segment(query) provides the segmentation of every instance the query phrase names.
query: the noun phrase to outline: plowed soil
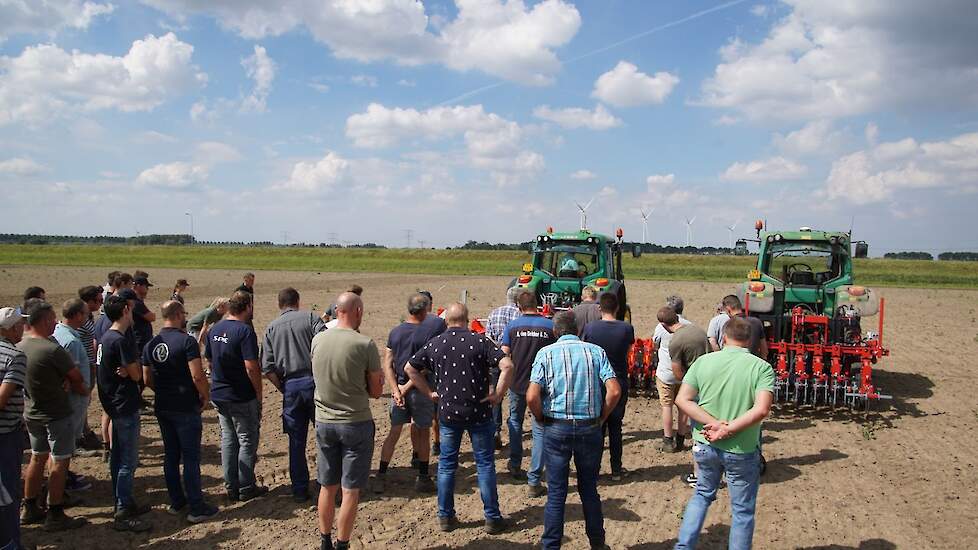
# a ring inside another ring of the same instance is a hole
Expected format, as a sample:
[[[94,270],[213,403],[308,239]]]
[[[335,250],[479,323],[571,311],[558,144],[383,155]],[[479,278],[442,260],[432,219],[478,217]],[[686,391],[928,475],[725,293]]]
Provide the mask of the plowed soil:
[[[764,451],[769,465],[761,486],[756,517],[755,547],[820,549],[971,548],[978,539],[978,482],[975,473],[978,409],[973,358],[978,354],[978,291],[881,289],[887,301],[885,343],[893,351],[876,372],[877,385],[895,398],[867,414],[781,408],[765,423]],[[319,543],[314,506],[293,504],[288,485],[287,437],[281,431],[281,397],[267,383],[258,475],[273,490],[266,498],[227,506],[223,499],[217,419],[213,409],[204,413],[203,482],[210,501],[223,507],[215,521],[195,526],[164,512],[168,504],[162,471],[162,442],[153,416],[144,417],[136,496],[155,508],[148,516],[155,528],[149,534],[133,535],[112,531],[109,471],[99,458],[76,458],[71,469],[94,478],[94,490],[83,494],[86,503],[70,512],[89,518],[91,525],[68,534],[49,534],[36,527],[25,527],[25,541],[43,548],[314,548]],[[495,537],[484,534],[474,466],[464,444],[455,500],[462,527],[445,535],[437,530],[435,496],[414,493],[409,444],[404,436],[396,453],[385,496],[364,495],[354,536],[355,548],[533,548],[542,534],[544,498],[528,498],[525,487],[505,474],[506,450],[496,454],[501,511],[515,524],[509,532]],[[653,448],[661,435],[659,404],[645,396],[631,397],[625,421],[625,466],[633,474],[618,484],[603,476],[600,489],[611,548],[656,549],[672,547],[690,490],[680,480],[690,469],[690,453],[662,454]],[[256,327],[260,333],[277,312],[275,297],[278,289],[292,285],[302,293],[304,308],[323,309],[337,293],[353,282],[363,285],[366,310],[362,331],[384,346],[387,332],[403,318],[407,295],[418,288],[432,290],[438,306],[456,300],[465,288],[473,314],[483,316],[502,301],[507,278],[299,272],[257,272]],[[669,293],[685,297],[688,318],[704,327],[729,284],[636,281],[627,284],[637,333],[650,335],[656,310]],[[101,284],[105,269],[63,267],[8,267],[0,269],[0,304],[18,304],[24,287],[44,286],[52,303],[59,304],[85,284]],[[150,278],[157,284],[147,301],[152,307],[169,297],[169,283],[183,276],[191,281],[187,307],[194,312],[239,285],[239,272],[153,269]],[[726,548],[730,512],[726,491],[722,489],[706,521],[700,548]],[[569,495],[565,547],[586,548],[579,498]],[[374,466],[389,425],[385,397],[372,403],[378,430]],[[97,425],[101,410],[96,398],[90,410],[90,421]],[[315,453],[312,440],[307,451],[314,469]],[[606,452],[603,473],[609,472]]]

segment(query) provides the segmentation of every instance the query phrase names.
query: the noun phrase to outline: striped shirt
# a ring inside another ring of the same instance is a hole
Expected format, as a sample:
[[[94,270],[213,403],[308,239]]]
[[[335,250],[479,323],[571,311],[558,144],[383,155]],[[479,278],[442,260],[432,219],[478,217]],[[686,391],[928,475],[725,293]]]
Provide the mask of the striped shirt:
[[[521,312],[515,304],[509,303],[493,310],[489,315],[485,334],[499,346],[507,325],[511,321],[521,316]]]
[[[82,326],[78,330],[79,336],[89,359],[89,365],[94,366],[96,362],[95,329],[95,319],[94,315],[90,313],[88,318]]]
[[[544,416],[548,418],[581,420],[594,419],[600,417],[603,405],[603,394],[602,389],[605,382],[616,377],[604,350],[595,344],[583,342],[575,335],[563,335],[555,343],[542,348],[537,354],[533,363],[530,381],[540,386],[542,391],[542,406]]]
[[[22,421],[24,409],[24,397],[23,388],[25,384],[26,370],[26,357],[24,353],[6,339],[0,337],[0,384],[12,384],[17,388],[8,400],[6,406],[0,410],[0,433],[6,434],[20,428]]]

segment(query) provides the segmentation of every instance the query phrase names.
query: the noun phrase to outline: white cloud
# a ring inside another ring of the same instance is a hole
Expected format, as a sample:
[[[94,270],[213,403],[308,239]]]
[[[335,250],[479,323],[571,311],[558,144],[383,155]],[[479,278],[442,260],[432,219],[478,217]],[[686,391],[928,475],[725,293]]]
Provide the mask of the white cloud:
[[[238,162],[244,158],[239,151],[232,146],[221,142],[209,141],[198,143],[195,149],[195,158],[197,163],[207,166],[211,166],[216,164]]]
[[[750,13],[758,17],[766,17],[770,11],[769,5],[758,4],[751,7]]]
[[[357,86],[374,88],[378,86],[378,81],[377,77],[370,75],[359,74],[351,77],[350,82]]]
[[[864,132],[865,137],[867,144],[871,146],[875,146],[878,142],[879,134],[879,128],[875,123],[871,122],[866,125]]]
[[[764,40],[754,45],[735,40],[721,50],[722,59],[713,76],[704,82],[700,104],[737,111],[754,120],[805,120],[851,116],[897,107],[931,109],[978,105],[978,59],[975,55],[974,37],[978,35],[978,4],[970,0],[942,0],[938,2],[920,2],[916,0],[878,0],[859,2],[825,2],[821,0],[785,0],[792,12],[775,23]]]
[[[148,187],[159,187],[171,189],[186,189],[196,184],[206,181],[208,174],[207,166],[180,161],[165,164],[158,164],[141,172],[136,179],[137,185]]]
[[[153,130],[147,130],[137,133],[133,138],[134,142],[142,144],[152,144],[175,143],[178,141],[174,136]]]
[[[536,107],[533,112],[535,117],[553,122],[565,128],[587,128],[593,130],[605,130],[623,125],[622,121],[609,112],[603,105],[598,104],[593,111],[582,108],[575,108],[553,109],[546,105]]]
[[[660,174],[648,176],[646,182],[650,190],[654,188],[660,188],[674,184],[675,178],[675,174],[669,173],[671,174]]]
[[[805,166],[786,158],[778,156],[762,160],[757,160],[744,163],[736,162],[727,168],[720,176],[720,180],[738,182],[777,182],[797,179],[805,175],[806,171]]]
[[[900,190],[943,188],[951,191],[970,188],[978,179],[978,133],[961,134],[947,141],[919,143],[911,138],[879,144],[874,147],[847,155],[834,162],[826,182],[826,190],[829,198],[843,198],[853,203],[864,204],[890,199]]]
[[[0,125],[23,121],[32,124],[48,122],[60,115],[76,111],[94,111],[108,109],[123,111],[150,111],[169,99],[206,83],[206,75],[190,62],[194,47],[179,40],[171,33],[160,37],[150,35],[134,42],[126,56],[118,57],[102,54],[86,54],[75,50],[68,52],[54,45],[47,44],[28,47],[17,57],[0,56]]]
[[[692,206],[694,196],[690,191],[683,189],[676,183],[676,179],[674,174],[659,174],[651,175],[646,178],[646,193],[642,201],[656,206],[675,207],[688,207]]]
[[[331,189],[343,180],[349,168],[349,162],[330,150],[324,157],[315,162],[299,162],[294,165],[289,179],[272,187],[273,190],[286,191],[310,194],[317,194]]]
[[[347,0],[284,0],[272,3],[261,0],[142,0],[144,2],[178,18],[199,13],[211,14],[222,25],[249,39],[280,35],[303,25],[317,41],[327,45],[336,57],[366,62],[389,59],[407,65],[439,63],[459,71],[479,70],[504,79],[535,85],[550,84],[561,65],[553,50],[567,44],[577,32],[581,23],[580,15],[574,6],[563,0],[544,0],[528,7],[523,0],[456,0],[457,17],[452,20],[431,21],[423,3],[416,0],[372,0],[366,3]]]
[[[254,87],[250,95],[242,100],[242,110],[246,112],[265,112],[267,104],[267,100],[276,72],[276,64],[268,55],[265,48],[259,45],[255,45],[253,54],[241,61],[248,77],[254,81]]]
[[[29,158],[19,157],[15,157],[6,160],[0,161],[0,177],[7,176],[16,176],[23,177],[36,175],[48,171],[48,168],[37,163]]]
[[[621,60],[613,69],[603,74],[596,80],[592,96],[604,102],[619,107],[629,107],[663,103],[670,94],[679,81],[678,77],[667,72],[658,72],[653,76],[640,72],[634,64]]]
[[[68,28],[82,30],[87,28],[95,18],[112,13],[114,9],[113,4],[74,0],[15,0],[11,1],[0,1],[0,42],[11,36],[18,34],[40,34],[53,35],[60,30]]]
[[[417,84],[415,80],[401,79],[396,83],[400,86],[405,87],[416,87]]]
[[[307,84],[314,90],[320,93],[325,93],[329,92],[330,88],[328,84],[317,82],[311,82]]]
[[[570,179],[581,180],[589,180],[597,178],[597,175],[589,170],[583,169],[574,172],[570,174]]]
[[[350,116],[346,123],[346,135],[357,147],[372,148],[390,147],[404,141],[436,141],[461,137],[464,141],[470,162],[477,168],[489,170],[495,182],[502,185],[516,183],[525,176],[541,172],[544,167],[544,159],[540,154],[524,149],[524,130],[516,123],[492,113],[486,113],[481,105],[465,106],[437,107],[422,111],[414,109],[390,108],[375,103],[369,105],[366,112]]]
[[[805,156],[830,154],[836,152],[842,145],[845,140],[843,133],[834,129],[831,121],[823,119],[811,121],[801,128],[785,135],[775,134],[773,144],[781,151],[790,156]]]

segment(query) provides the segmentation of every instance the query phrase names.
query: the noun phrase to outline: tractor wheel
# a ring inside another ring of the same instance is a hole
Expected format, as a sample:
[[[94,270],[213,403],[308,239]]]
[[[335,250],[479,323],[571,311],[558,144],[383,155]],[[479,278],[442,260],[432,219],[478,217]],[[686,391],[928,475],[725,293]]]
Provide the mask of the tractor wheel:
[[[624,309],[623,319],[622,320],[627,323],[632,324],[632,319],[631,310],[629,305],[626,305]]]

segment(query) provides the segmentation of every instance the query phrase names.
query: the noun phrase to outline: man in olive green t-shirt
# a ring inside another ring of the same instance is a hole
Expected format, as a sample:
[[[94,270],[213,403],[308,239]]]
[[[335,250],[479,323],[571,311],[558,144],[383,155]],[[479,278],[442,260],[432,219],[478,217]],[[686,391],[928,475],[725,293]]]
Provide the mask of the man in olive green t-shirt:
[[[700,357],[686,373],[676,401],[677,406],[701,425],[694,430],[693,456],[699,471],[696,488],[685,509],[676,549],[694,548],[710,505],[715,498],[722,477],[725,472],[731,501],[732,521],[729,537],[729,549],[751,549],[754,526],[754,518],[760,471],[759,435],[761,422],[769,413],[773,398],[774,373],[769,364],[748,351],[751,327],[746,320],[737,317],[731,319],[724,328],[726,344],[723,350]]]
[[[377,346],[370,338],[358,332],[363,316],[363,302],[357,294],[347,292],[340,295],[336,302],[337,326],[316,335],[312,341],[311,355],[315,392],[318,478],[321,488],[318,505],[322,549],[347,549],[354,525],[360,492],[366,486],[373,454],[375,429],[369,405],[369,398],[379,398],[384,387]],[[334,547],[331,535],[337,491],[342,487],[343,496],[337,529],[337,539]]]
[[[710,352],[709,340],[704,330],[691,323],[687,324],[676,323],[672,337],[669,341],[669,354],[672,372],[675,379],[681,382],[692,365],[702,356]],[[678,426],[674,439],[675,452],[684,451],[684,438],[690,434],[689,427],[685,414],[680,411]]]

